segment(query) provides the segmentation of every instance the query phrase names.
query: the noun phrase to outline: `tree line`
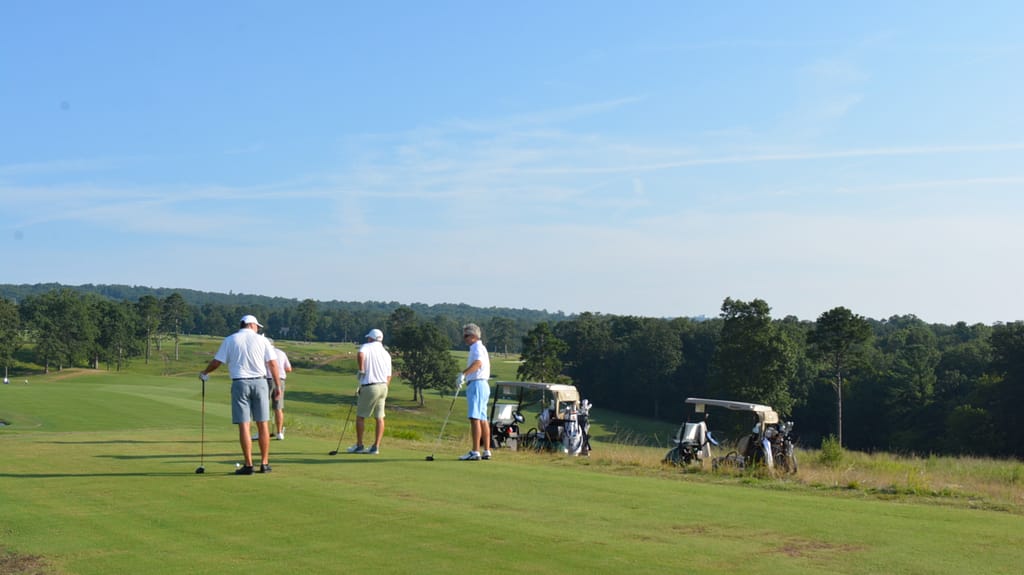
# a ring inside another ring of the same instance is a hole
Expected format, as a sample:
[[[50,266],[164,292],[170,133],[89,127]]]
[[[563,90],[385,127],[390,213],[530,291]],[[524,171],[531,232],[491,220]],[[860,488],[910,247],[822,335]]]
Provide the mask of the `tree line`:
[[[251,312],[265,325],[264,332],[277,339],[301,341],[360,342],[370,329],[388,327],[396,310],[416,316],[417,323],[427,323],[438,332],[450,350],[462,344],[462,324],[472,321],[481,325],[489,334],[493,351],[517,355],[523,335],[540,320],[560,321],[565,314],[503,308],[479,308],[458,304],[414,304],[407,306],[392,302],[320,302],[309,299],[301,301],[231,294],[229,303],[215,303],[219,299],[203,292],[154,290],[121,286],[63,286],[43,284],[32,286],[0,286],[0,324],[0,365],[9,370],[20,350],[26,362],[38,364],[46,371],[73,366],[120,369],[135,359],[149,363],[157,353],[161,359],[177,359],[180,336],[190,334],[225,336],[237,330],[239,318]]]
[[[522,376],[552,381],[559,376],[573,382],[595,403],[642,416],[679,421],[686,416],[684,398],[696,396],[767,404],[797,423],[801,442],[816,447],[823,437],[836,436],[846,448],[925,454],[962,454],[1024,457],[1024,434],[1017,411],[1024,398],[1024,322],[992,325],[928,324],[911,314],[880,320],[864,318],[841,306],[824,312],[814,321],[803,321],[791,316],[773,320],[768,303],[758,299],[747,302],[726,298],[719,317],[707,320],[628,317],[585,313],[553,325],[537,325],[524,341]]]
[[[824,312],[813,322],[792,317],[772,318],[767,301],[724,299],[719,317],[707,319],[621,316],[586,313],[568,317],[562,314],[449,305],[442,314],[428,307],[377,303],[329,306],[317,301],[193,303],[176,291],[160,297],[148,292],[133,301],[112,299],[98,293],[59,287],[13,300],[0,298],[0,364],[12,367],[16,356],[49,369],[71,366],[118,369],[133,361],[176,358],[181,334],[229,335],[246,312],[256,314],[273,338],[304,341],[360,341],[370,328],[384,328],[386,342],[394,351],[403,379],[411,384],[418,400],[425,389],[450,390],[456,369],[449,351],[462,348],[462,325],[471,321],[481,325],[490,352],[520,356],[519,379],[574,383],[593,403],[645,417],[676,423],[685,416],[685,397],[698,396],[768,404],[797,423],[803,443],[816,446],[823,437],[835,435],[845,447],[862,450],[1022,457],[1023,432],[1015,412],[1024,394],[1024,323],[931,325],[910,314],[879,320],[862,317],[841,306]]]

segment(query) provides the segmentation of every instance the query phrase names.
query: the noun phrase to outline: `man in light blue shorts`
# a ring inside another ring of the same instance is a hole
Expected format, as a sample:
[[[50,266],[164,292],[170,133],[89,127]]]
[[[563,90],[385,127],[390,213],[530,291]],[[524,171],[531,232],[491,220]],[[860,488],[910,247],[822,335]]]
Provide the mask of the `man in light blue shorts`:
[[[472,450],[458,459],[468,461],[487,460],[491,458],[490,443],[490,428],[487,412],[490,390],[488,381],[490,377],[490,367],[488,351],[481,340],[481,330],[476,324],[470,323],[463,327],[464,339],[469,346],[469,354],[467,360],[467,366],[459,375],[459,388],[463,383],[467,384],[466,393],[468,412],[472,434]]]
[[[250,422],[256,421],[259,432],[259,443],[261,454],[260,473],[271,472],[269,461],[269,407],[268,394],[275,399],[281,395],[281,384],[274,348],[257,332],[262,326],[253,315],[245,315],[240,322],[240,330],[224,339],[214,357],[198,376],[205,384],[209,374],[225,363],[228,365],[232,381],[232,422],[238,425],[240,442],[245,462],[244,466],[236,470],[237,475],[251,475],[254,471]],[[268,373],[273,378],[274,390],[270,391],[267,385]]]

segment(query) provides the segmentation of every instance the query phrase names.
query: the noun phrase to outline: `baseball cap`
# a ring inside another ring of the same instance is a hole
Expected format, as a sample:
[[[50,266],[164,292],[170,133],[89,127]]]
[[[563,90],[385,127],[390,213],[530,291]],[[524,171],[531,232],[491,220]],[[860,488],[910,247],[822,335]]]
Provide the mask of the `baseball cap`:
[[[240,323],[244,325],[255,324],[260,327],[265,327],[259,323],[255,316],[251,315],[246,315],[241,318]]]
[[[383,334],[381,330],[375,328],[370,330],[365,337],[369,339],[372,339],[376,341],[382,341],[383,337]]]

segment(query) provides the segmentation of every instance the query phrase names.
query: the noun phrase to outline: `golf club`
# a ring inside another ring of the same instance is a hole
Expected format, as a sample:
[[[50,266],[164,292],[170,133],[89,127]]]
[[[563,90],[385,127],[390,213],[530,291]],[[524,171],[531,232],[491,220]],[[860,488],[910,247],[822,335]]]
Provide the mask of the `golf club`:
[[[338,444],[336,449],[328,453],[333,456],[338,454],[351,416],[352,411],[356,404],[354,403],[350,405],[350,406],[339,440]],[[356,395],[358,399],[358,391]]]
[[[426,461],[434,461],[434,452],[439,443],[452,412],[460,390],[461,390],[461,385],[456,391],[449,409],[433,448],[432,453],[425,458]]]
[[[205,449],[205,385],[206,381],[202,379],[202,406],[201,410],[202,414],[201,419],[201,464],[195,471],[196,474],[201,474],[205,473],[204,461]]]

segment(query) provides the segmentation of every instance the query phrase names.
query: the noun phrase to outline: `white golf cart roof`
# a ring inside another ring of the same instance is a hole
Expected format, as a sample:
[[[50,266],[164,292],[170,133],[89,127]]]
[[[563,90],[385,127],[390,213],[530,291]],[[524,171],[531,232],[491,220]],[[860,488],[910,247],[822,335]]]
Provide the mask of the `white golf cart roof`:
[[[575,386],[563,384],[536,382],[512,381],[497,381],[494,385],[516,388],[522,388],[534,390],[539,390],[555,392],[576,392],[577,390]]]
[[[697,413],[704,413],[706,406],[720,407],[734,411],[746,411],[758,414],[759,418],[766,424],[773,424],[778,423],[779,419],[778,415],[770,406],[758,404],[726,400],[722,400],[698,398],[686,398],[686,403],[693,404]]]
[[[496,405],[498,401],[521,400],[526,391],[540,391],[541,399],[546,402],[550,398],[550,404],[546,404],[555,412],[557,418],[563,419],[567,417],[570,409],[579,408],[580,396],[576,387],[572,385],[538,382],[508,381],[497,381],[492,403]]]

